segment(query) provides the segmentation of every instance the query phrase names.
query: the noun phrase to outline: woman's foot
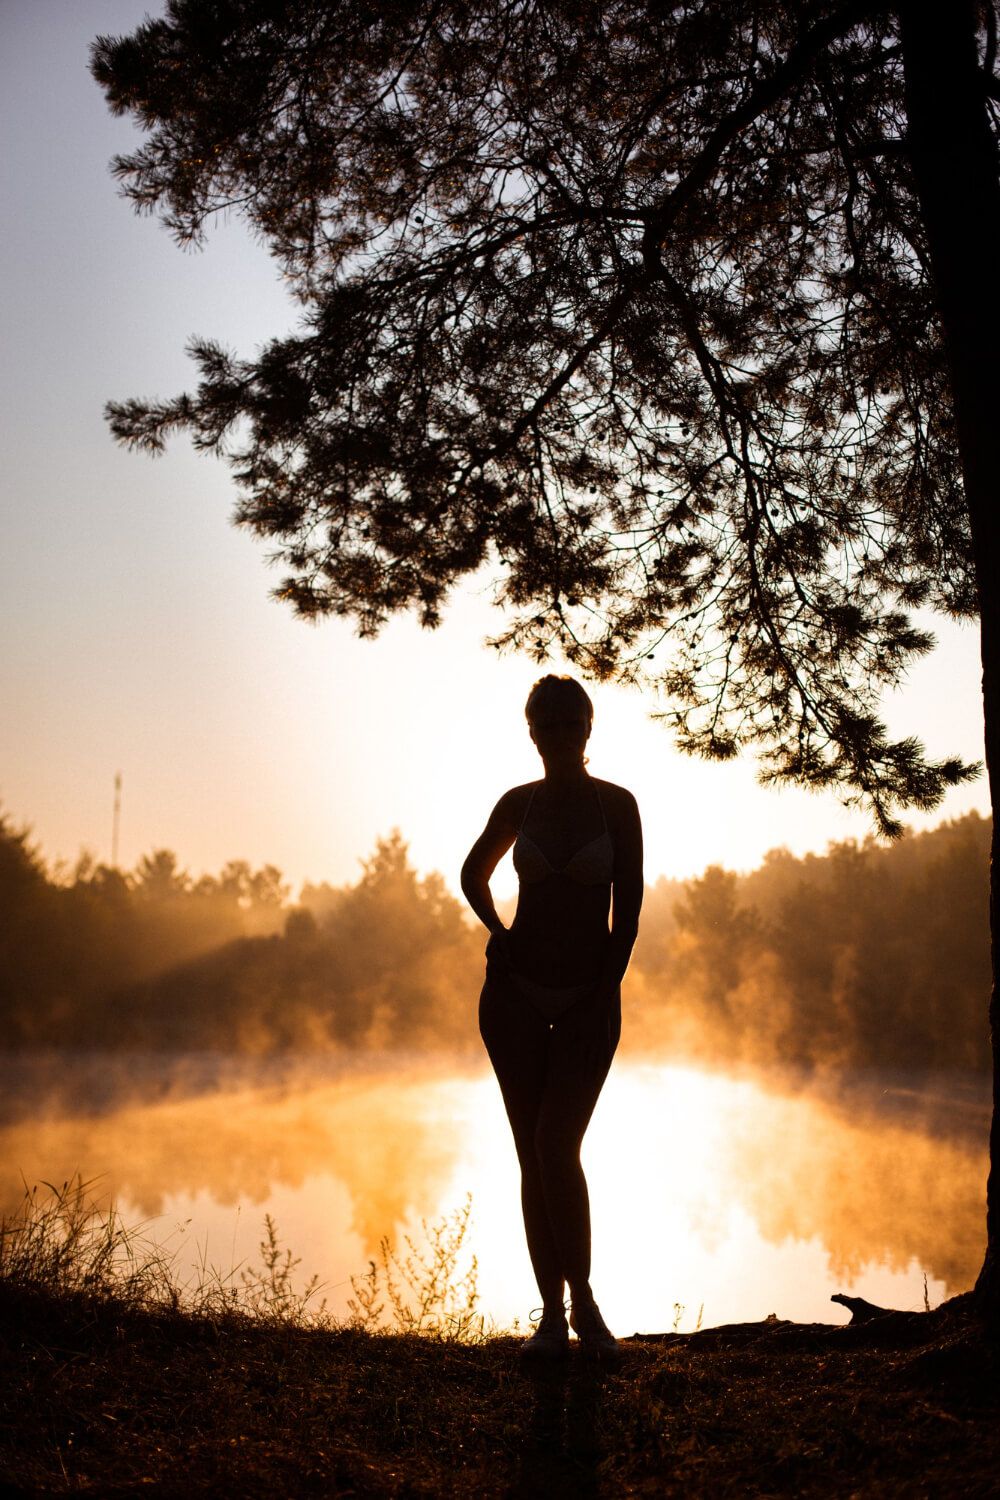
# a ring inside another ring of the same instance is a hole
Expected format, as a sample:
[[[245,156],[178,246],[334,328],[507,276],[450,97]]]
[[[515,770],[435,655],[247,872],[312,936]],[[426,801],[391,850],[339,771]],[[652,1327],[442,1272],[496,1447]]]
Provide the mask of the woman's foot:
[[[604,1360],[614,1360],[620,1355],[620,1345],[605,1323],[596,1302],[590,1296],[576,1299],[572,1302],[569,1322],[581,1345],[581,1352],[587,1357]]]
[[[567,1357],[569,1345],[569,1332],[565,1311],[559,1308],[544,1311],[531,1337],[521,1346],[520,1357],[523,1362],[534,1364],[553,1363]]]

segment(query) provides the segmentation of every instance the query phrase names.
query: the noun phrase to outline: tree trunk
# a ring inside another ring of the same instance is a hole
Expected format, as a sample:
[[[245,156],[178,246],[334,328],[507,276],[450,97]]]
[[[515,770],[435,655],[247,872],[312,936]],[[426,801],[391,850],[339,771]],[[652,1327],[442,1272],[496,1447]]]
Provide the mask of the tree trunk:
[[[993,984],[990,1007],[993,1065],[993,1109],[987,1201],[987,1250],[976,1288],[977,1299],[990,1324],[1000,1324],[1000,1010],[998,1006],[998,961],[1000,954],[1000,845],[996,820],[1000,774],[1000,343],[1000,177],[976,46],[977,5],[974,0],[905,0],[900,9],[907,111],[907,151],[913,168],[952,383],[964,484],[970,519],[980,608],[986,762],[994,817],[990,877],[990,911]]]

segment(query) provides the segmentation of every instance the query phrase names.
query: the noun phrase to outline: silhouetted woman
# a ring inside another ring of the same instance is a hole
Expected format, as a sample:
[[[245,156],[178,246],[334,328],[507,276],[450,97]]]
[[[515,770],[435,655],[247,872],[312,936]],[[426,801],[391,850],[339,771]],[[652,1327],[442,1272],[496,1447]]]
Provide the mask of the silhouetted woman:
[[[635,799],[625,788],[588,776],[584,754],[594,716],[589,696],[575,679],[548,675],[535,684],[525,705],[530,734],[544,764],[543,780],[511,789],[501,797],[463,866],[461,888],[488,932],[486,978],[480,1001],[480,1030],[499,1082],[521,1166],[523,1215],[528,1248],[544,1307],[541,1320],[523,1352],[531,1361],[563,1357],[569,1348],[564,1304],[566,1284],[571,1298],[570,1324],[587,1353],[612,1356],[617,1345],[601,1316],[590,1288],[591,1233],[588,1191],[580,1160],[581,1143],[621,1035],[620,984],[634,944],[643,889],[641,827]],[[495,867],[511,846],[520,887],[516,915],[509,930],[500,922],[488,885]]]

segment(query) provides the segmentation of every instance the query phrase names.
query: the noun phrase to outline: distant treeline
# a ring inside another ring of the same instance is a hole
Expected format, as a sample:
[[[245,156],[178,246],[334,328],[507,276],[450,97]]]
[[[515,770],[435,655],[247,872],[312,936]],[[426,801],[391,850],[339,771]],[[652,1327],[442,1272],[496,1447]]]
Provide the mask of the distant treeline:
[[[347,887],[305,886],[298,905],[288,906],[289,889],[271,865],[253,872],[245,862],[230,862],[218,877],[190,878],[170,851],[156,851],[128,874],[83,861],[68,880],[53,879],[23,830],[0,823],[0,904],[5,915],[0,935],[0,1043],[9,1046],[201,1048],[258,1052],[319,1047],[449,1049],[468,1041],[470,999],[484,945],[438,875],[420,878],[408,864],[407,847],[397,833],[379,843],[357,884]]]
[[[483,937],[439,875],[418,876],[399,833],[380,841],[354,886],[305,886],[296,905],[276,868],[231,861],[217,877],[191,878],[170,851],[156,851],[127,874],[82,859],[71,873],[49,870],[25,833],[0,814],[0,1040],[4,1047],[211,1049],[261,1054],[289,1049],[477,1053],[476,1006],[482,971]],[[972,814],[892,845],[842,843],[800,860],[778,849],[753,873],[741,877],[714,867],[687,883],[661,880],[647,891],[640,938],[626,984],[626,1045],[633,1051],[791,1067],[987,1069],[989,823]]]
[[[826,855],[796,858],[783,849],[770,852],[759,869],[742,877],[712,866],[699,879],[681,883],[661,881],[647,893],[631,980],[637,1033],[647,1045],[696,1056],[795,1068],[932,1068],[989,1071],[988,1004],[991,984],[988,899],[991,822],[972,814],[886,846],[870,841],[831,844]]]

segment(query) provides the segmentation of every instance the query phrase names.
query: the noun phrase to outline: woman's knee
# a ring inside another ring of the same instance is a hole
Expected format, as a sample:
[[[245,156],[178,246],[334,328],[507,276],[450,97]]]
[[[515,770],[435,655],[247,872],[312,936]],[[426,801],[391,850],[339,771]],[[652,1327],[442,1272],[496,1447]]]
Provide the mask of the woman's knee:
[[[539,1169],[539,1159],[535,1142],[535,1132],[530,1128],[523,1131],[513,1131],[516,1153],[523,1177],[530,1177],[537,1176]]]
[[[561,1121],[547,1119],[543,1117],[536,1126],[533,1140],[534,1156],[544,1176],[579,1166],[582,1137]]]

